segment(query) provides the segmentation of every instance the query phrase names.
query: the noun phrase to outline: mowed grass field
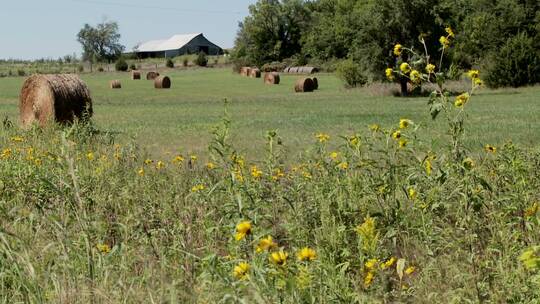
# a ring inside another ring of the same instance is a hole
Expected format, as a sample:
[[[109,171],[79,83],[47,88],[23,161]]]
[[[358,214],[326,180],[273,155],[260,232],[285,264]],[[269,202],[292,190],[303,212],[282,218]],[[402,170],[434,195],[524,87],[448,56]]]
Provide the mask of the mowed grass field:
[[[205,156],[212,128],[219,123],[225,109],[223,100],[227,99],[232,120],[232,133],[234,146],[251,157],[257,157],[264,152],[265,133],[269,130],[278,130],[289,153],[299,154],[314,141],[314,134],[321,132],[328,133],[333,137],[365,132],[369,124],[377,123],[384,127],[394,125],[402,118],[409,118],[424,129],[420,137],[425,143],[439,145],[445,140],[444,133],[447,129],[444,119],[431,121],[426,97],[412,98],[400,98],[388,96],[377,96],[369,88],[346,90],[339,79],[330,74],[315,75],[319,78],[320,90],[313,93],[294,94],[293,87],[298,75],[282,75],[281,84],[274,86],[264,85],[262,79],[245,78],[233,73],[230,69],[197,69],[193,70],[171,70],[161,72],[172,78],[172,88],[168,90],[155,90],[152,81],[143,80],[137,81],[130,80],[130,73],[111,73],[85,74],[81,76],[89,86],[94,102],[94,122],[100,130],[113,132],[121,143],[134,140],[151,155],[159,157],[171,153],[195,153]],[[499,145],[509,140],[527,146],[536,146],[540,139],[540,86],[530,88],[497,90],[482,89],[467,106],[469,115],[466,138],[466,142],[471,149],[479,149],[486,144]],[[0,113],[14,122],[18,121],[18,96],[25,77],[0,78]],[[109,90],[109,81],[113,79],[121,79],[122,90]]]

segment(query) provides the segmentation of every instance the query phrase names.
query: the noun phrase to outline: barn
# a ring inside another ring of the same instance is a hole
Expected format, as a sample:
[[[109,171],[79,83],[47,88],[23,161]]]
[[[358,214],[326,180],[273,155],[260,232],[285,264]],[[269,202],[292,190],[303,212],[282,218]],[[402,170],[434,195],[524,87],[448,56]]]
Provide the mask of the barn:
[[[166,58],[189,54],[196,54],[203,52],[209,55],[219,55],[223,54],[223,49],[210,41],[201,33],[197,33],[195,34],[185,34],[175,35],[168,39],[162,40],[154,40],[141,43],[134,47],[133,51],[137,56],[139,58],[143,58],[166,57]]]

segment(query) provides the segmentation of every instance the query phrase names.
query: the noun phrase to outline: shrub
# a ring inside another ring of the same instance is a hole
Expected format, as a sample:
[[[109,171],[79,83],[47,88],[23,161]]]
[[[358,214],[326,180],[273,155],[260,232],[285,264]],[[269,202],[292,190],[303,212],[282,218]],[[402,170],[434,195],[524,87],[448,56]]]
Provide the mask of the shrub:
[[[184,57],[182,61],[183,66],[186,67],[188,66],[189,61],[187,57]]]
[[[135,64],[131,64],[129,68],[131,69],[129,70],[137,70],[137,68]]]
[[[124,58],[122,58],[122,57],[118,59],[115,65],[116,72],[117,71],[124,71],[124,72],[128,70],[128,65]]]
[[[26,72],[22,69],[18,69],[17,72],[18,76],[25,76],[26,74]]]
[[[98,72],[104,72],[104,68],[100,66],[98,69]]]
[[[82,73],[84,70],[84,66],[82,65],[78,65],[77,69],[79,73]]]
[[[174,63],[172,59],[170,58],[169,57],[166,61],[166,67],[170,68],[174,68]]]
[[[199,66],[203,67],[207,66],[208,62],[208,60],[207,56],[204,52],[200,52],[197,57],[195,61],[195,64]]]
[[[345,83],[346,87],[356,87],[365,85],[367,82],[367,78],[362,72],[359,66],[351,60],[341,61],[337,66],[336,72],[339,78],[341,78]]]
[[[523,33],[515,36],[507,41],[503,47],[495,52],[489,57],[486,69],[487,74],[485,79],[487,84],[492,87],[501,87],[508,86],[517,87],[540,82],[540,54],[534,46],[534,39],[530,37],[527,34]]]
[[[278,72],[282,71],[287,67],[285,63],[279,62],[271,62],[273,63],[268,63],[263,65],[262,67],[262,71],[267,72]]]

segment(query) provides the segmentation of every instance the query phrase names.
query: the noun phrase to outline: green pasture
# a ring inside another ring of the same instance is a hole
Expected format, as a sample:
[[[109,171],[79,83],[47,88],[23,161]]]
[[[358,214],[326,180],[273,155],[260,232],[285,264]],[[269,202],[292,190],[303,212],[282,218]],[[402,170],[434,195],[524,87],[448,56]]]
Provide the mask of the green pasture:
[[[265,133],[269,130],[278,130],[284,144],[291,153],[298,154],[314,141],[314,134],[321,132],[330,134],[335,140],[336,136],[367,132],[367,125],[376,123],[384,127],[390,127],[398,122],[400,118],[409,118],[422,127],[418,137],[427,144],[442,145],[446,128],[444,119],[431,121],[426,97],[412,98],[400,98],[373,94],[369,88],[347,90],[335,76],[330,74],[315,75],[319,78],[320,90],[313,93],[294,93],[293,87],[298,75],[282,75],[281,84],[273,86],[265,85],[261,79],[245,78],[233,73],[230,69],[207,69],[169,70],[162,72],[172,78],[172,88],[168,90],[155,90],[151,81],[132,81],[128,73],[108,73],[86,74],[82,76],[90,88],[94,102],[94,122],[100,130],[116,133],[119,140],[125,142],[133,139],[149,153],[157,156],[176,152],[205,154],[212,128],[219,123],[224,111],[224,99],[229,101],[229,110],[232,120],[233,141],[236,147],[251,156],[259,156],[264,150]],[[466,126],[466,142],[471,149],[478,149],[486,144],[499,145],[509,140],[527,146],[536,146],[540,139],[540,125],[538,121],[540,110],[540,86],[520,89],[494,90],[484,89],[467,104],[470,125]],[[18,96],[24,77],[0,78],[0,113],[13,121],[17,121],[18,109]],[[121,79],[122,90],[109,90],[109,81],[113,79]]]

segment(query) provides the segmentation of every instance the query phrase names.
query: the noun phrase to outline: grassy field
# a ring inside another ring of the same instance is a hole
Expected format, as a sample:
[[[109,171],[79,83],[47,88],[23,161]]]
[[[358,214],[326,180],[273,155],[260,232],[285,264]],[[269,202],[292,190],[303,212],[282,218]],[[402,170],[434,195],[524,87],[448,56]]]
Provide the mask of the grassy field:
[[[321,85],[319,92],[305,94],[294,94],[293,85],[298,76],[282,75],[282,83],[277,86],[265,86],[260,79],[243,78],[232,73],[230,69],[194,69],[190,70],[170,70],[162,72],[172,77],[173,89],[157,91],[153,87],[153,83],[145,80],[131,81],[128,73],[109,73],[87,74],[82,76],[90,88],[95,105],[95,123],[99,129],[119,133],[118,139],[125,142],[133,138],[151,154],[155,156],[179,152],[205,154],[212,127],[219,123],[224,110],[224,99],[229,100],[232,119],[233,141],[237,147],[251,155],[258,156],[263,152],[263,144],[266,131],[277,130],[284,140],[284,144],[295,156],[314,140],[314,133],[325,132],[332,136],[347,135],[366,129],[367,125],[375,123],[385,126],[392,125],[401,118],[410,118],[424,129],[421,139],[429,145],[432,140],[436,145],[441,143],[441,136],[447,128],[442,120],[432,123],[426,104],[428,98],[399,98],[388,96],[378,96],[370,88],[346,90],[333,74],[318,75]],[[469,124],[466,136],[468,146],[475,150],[487,144],[499,145],[509,140],[528,146],[536,145],[540,139],[540,125],[537,121],[540,110],[540,86],[531,88],[500,90],[483,89],[469,106]],[[24,78],[0,78],[0,113],[17,122],[17,110],[18,95]],[[122,79],[123,90],[110,90],[107,85],[111,79]]]

